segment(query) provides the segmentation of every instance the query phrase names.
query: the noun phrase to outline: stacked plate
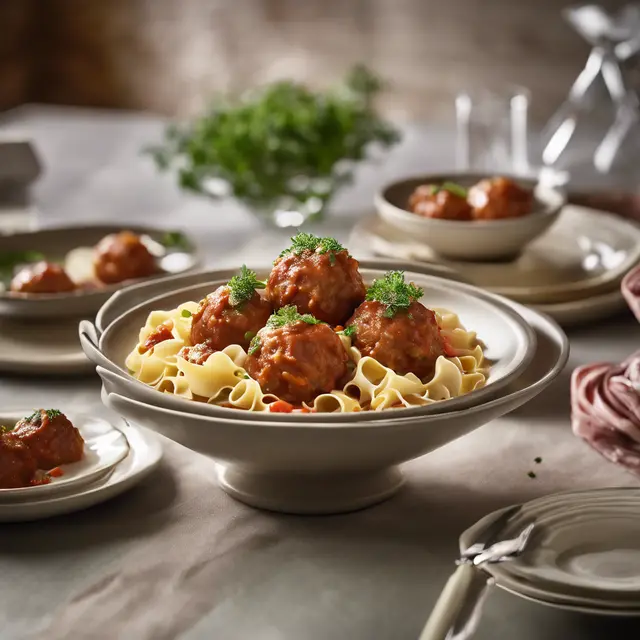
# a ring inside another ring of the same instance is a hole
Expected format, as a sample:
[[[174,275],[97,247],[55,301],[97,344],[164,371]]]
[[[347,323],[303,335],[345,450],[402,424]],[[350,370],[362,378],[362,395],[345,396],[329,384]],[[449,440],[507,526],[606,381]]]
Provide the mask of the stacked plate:
[[[498,586],[517,595],[546,605],[585,612],[609,615],[640,616],[640,488],[613,488],[580,492],[563,493],[541,498],[525,504],[500,535],[504,540],[518,534],[528,523],[535,523],[535,528],[524,553],[508,562],[483,566],[493,576]],[[489,515],[464,533],[460,540],[461,549],[468,548],[483,529],[499,515],[501,511]]]
[[[486,386],[462,396],[425,406],[376,412],[288,414],[242,411],[191,400],[158,391],[131,377],[125,366],[126,355],[137,345],[139,332],[151,311],[172,309],[185,302],[200,300],[234,275],[235,271],[214,271],[142,283],[116,293],[99,312],[95,326],[85,321],[80,325],[80,338],[86,354],[96,365],[103,384],[103,400],[108,407],[137,424],[153,429],[176,441],[215,460],[221,487],[236,498],[258,507],[294,513],[335,513],[366,507],[390,496],[403,484],[399,464],[425,454],[514,409],[541,392],[560,372],[568,357],[567,339],[554,322],[532,311],[471,286],[417,272],[406,275],[425,290],[425,305],[448,308],[459,314],[464,325],[477,332],[483,342],[491,367]],[[360,262],[360,271],[368,284],[396,265],[380,260]],[[267,276],[268,270],[256,268],[259,279]]]
[[[62,466],[63,475],[51,479],[50,483],[22,488],[0,489],[0,522],[8,522],[32,520],[71,512],[88,507],[118,495],[138,482],[156,467],[161,457],[161,447],[157,438],[141,429],[126,425],[120,429],[103,420],[84,415],[70,416],[71,421],[79,430],[85,442],[84,458],[79,462]],[[4,425],[14,424],[33,410],[0,414],[0,423]]]
[[[349,246],[355,255],[376,255],[425,263],[445,274],[473,284],[544,312],[564,325],[597,320],[613,314],[626,307],[620,291],[621,280],[640,260],[640,227],[613,215],[597,210],[567,204],[562,211],[556,223],[543,235],[526,246],[518,258],[509,262],[474,262],[445,259],[435,254],[425,243],[417,241],[414,236],[388,224],[379,216],[364,218],[353,230]]]

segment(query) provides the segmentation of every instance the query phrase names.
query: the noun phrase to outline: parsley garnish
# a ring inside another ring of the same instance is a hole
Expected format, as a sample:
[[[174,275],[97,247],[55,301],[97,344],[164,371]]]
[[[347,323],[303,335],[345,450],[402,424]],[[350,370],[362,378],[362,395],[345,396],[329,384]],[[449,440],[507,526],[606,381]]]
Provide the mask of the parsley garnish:
[[[255,335],[251,341],[248,352],[248,355],[253,355],[259,351],[262,345],[261,344],[261,340],[259,335]]]
[[[187,309],[183,309],[181,312],[181,316],[184,318],[187,318],[192,317],[192,313],[188,310]]]
[[[528,475],[529,478],[534,479],[537,477],[535,473],[533,471],[529,471],[527,475]]]
[[[26,418],[26,422],[30,422],[40,417],[42,412],[44,411],[49,419],[52,420],[61,415],[61,411],[56,409],[48,409],[44,410],[40,409],[36,409],[31,415]]]
[[[405,283],[404,271],[390,271],[385,274],[384,278],[375,280],[369,288],[366,297],[367,301],[376,301],[385,305],[386,309],[382,316],[392,319],[398,311],[408,309],[413,302],[421,298],[423,294],[423,289],[411,283]]]
[[[542,458],[540,457],[536,457],[534,460],[534,461],[536,464],[540,464],[542,462]]]
[[[311,325],[323,324],[311,314],[300,314],[295,305],[289,305],[280,309],[271,315],[267,322],[266,326],[269,328],[277,328],[286,326],[301,321]]]
[[[350,338],[354,336],[356,334],[357,330],[357,326],[354,324],[348,326],[343,330],[340,333],[345,336]]]
[[[466,199],[468,194],[468,190],[464,187],[456,183],[447,181],[439,185],[432,185],[431,190],[431,195],[435,195],[441,191],[447,191],[459,197]]]
[[[228,287],[230,291],[229,301],[232,306],[238,306],[251,299],[256,289],[264,289],[266,285],[263,281],[258,280],[255,272],[242,265],[239,275],[233,276],[229,282]]]
[[[289,254],[299,255],[306,251],[314,252],[320,254],[329,253],[330,261],[332,265],[335,263],[335,257],[336,253],[346,250],[338,241],[331,237],[319,237],[309,233],[300,233],[291,238],[292,243],[291,246],[280,253],[279,258]]]
[[[186,251],[191,250],[191,244],[185,235],[182,232],[176,231],[165,233],[160,242],[166,249],[178,249]]]

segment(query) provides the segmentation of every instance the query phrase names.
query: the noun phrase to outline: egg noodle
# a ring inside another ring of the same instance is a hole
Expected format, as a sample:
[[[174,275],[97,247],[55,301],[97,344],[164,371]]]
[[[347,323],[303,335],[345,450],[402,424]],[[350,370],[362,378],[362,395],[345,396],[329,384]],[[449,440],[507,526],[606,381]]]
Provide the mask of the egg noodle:
[[[269,411],[269,404],[279,399],[271,394],[264,394],[258,382],[252,379],[243,368],[247,353],[240,345],[232,345],[210,355],[203,364],[193,364],[178,354],[184,346],[190,346],[191,316],[199,308],[196,302],[188,302],[171,311],[154,311],[149,314],[145,325],[140,331],[138,344],[128,356],[125,363],[132,376],[157,390],[188,399],[252,411]],[[308,408],[323,413],[375,410],[426,405],[459,396],[484,386],[487,375],[482,348],[475,333],[465,329],[456,314],[444,309],[433,309],[442,335],[450,347],[451,357],[439,356],[436,362],[434,376],[425,383],[412,373],[400,375],[371,357],[363,357],[346,335],[339,335],[354,367],[353,376],[343,389],[319,395]],[[147,351],[143,345],[152,332],[163,323],[171,328],[172,339],[164,340]]]

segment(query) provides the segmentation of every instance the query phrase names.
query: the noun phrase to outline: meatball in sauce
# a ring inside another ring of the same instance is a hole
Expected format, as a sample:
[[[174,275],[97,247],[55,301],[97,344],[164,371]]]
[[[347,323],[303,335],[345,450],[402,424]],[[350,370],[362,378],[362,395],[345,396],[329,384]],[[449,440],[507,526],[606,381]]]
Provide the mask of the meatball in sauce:
[[[10,432],[0,436],[0,489],[16,488],[28,486],[30,483],[38,467],[35,458],[30,452],[27,446],[19,440],[11,436]]]
[[[60,465],[76,462],[82,459],[84,450],[84,441],[80,433],[65,415],[55,410],[45,410],[39,409],[27,418],[20,420],[8,435],[27,446],[35,459],[39,469],[48,470]]]
[[[262,390],[294,405],[312,402],[318,395],[329,392],[341,386],[347,373],[348,356],[339,337],[327,324],[317,323],[309,316],[301,317],[293,307],[285,307],[281,312],[275,322],[271,320],[258,334],[253,344],[244,366],[248,374],[259,383]],[[282,322],[277,321],[284,318]]]
[[[531,213],[533,205],[533,194],[531,190],[523,188],[513,181],[503,177],[490,178],[481,181],[469,189],[468,196],[468,201],[472,209],[473,218],[477,220],[493,220],[520,217]]]
[[[403,272],[393,271],[387,273],[384,278],[374,281],[367,294],[367,301],[358,307],[346,326],[351,329],[353,344],[363,356],[369,356],[401,375],[412,373],[422,379],[433,376],[436,359],[445,353],[445,344],[440,332],[435,313],[417,301],[423,294],[421,289],[410,283],[405,283]]]
[[[196,312],[192,317],[191,338],[192,345],[205,343],[214,350],[221,350],[230,345],[236,344],[248,349],[251,340],[266,323],[272,312],[271,304],[255,290],[259,287],[264,287],[264,283],[257,280],[256,274],[243,266],[240,275],[231,279],[228,285],[220,287],[204,299]]]
[[[100,281],[106,284],[113,284],[132,279],[146,277],[152,275],[158,271],[155,258],[141,240],[139,236],[129,231],[124,231],[119,233],[108,235],[99,242],[95,249],[94,267],[96,276]]]
[[[409,200],[409,209],[414,213],[423,217],[451,220],[470,220],[472,216],[472,210],[463,194],[457,193],[446,188],[442,188],[436,185],[421,185],[414,191]]]
[[[58,264],[41,261],[24,267],[17,273],[11,282],[10,287],[11,291],[16,292],[34,294],[41,294],[70,292],[76,290],[76,285],[70,278],[63,268]]]
[[[358,262],[332,238],[320,238],[307,234],[300,234],[293,238],[292,247],[281,255],[275,262],[267,283],[266,294],[275,309],[279,309],[288,305],[294,305],[300,313],[309,313],[318,319],[331,325],[344,324],[364,298],[366,289],[358,269]]]

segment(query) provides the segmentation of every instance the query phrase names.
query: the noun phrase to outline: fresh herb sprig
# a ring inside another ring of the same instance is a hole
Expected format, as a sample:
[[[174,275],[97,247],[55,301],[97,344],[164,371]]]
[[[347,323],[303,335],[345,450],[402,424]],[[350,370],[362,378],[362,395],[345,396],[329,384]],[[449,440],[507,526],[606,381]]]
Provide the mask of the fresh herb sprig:
[[[344,328],[342,331],[338,332],[338,333],[343,335],[349,338],[351,338],[355,336],[357,332],[357,327],[355,323]]]
[[[229,301],[232,306],[237,307],[251,299],[256,289],[264,289],[266,286],[265,282],[259,280],[256,273],[245,266],[247,265],[242,265],[239,275],[233,276],[227,285],[230,292],[229,297]]]
[[[382,303],[386,308],[383,314],[384,317],[391,318],[395,316],[399,311],[406,311],[414,301],[419,300],[423,294],[423,289],[411,283],[405,283],[404,271],[390,271],[385,274],[384,278],[375,280],[369,288],[366,295],[367,301],[376,301]]]
[[[284,327],[301,321],[310,325],[314,325],[323,324],[323,322],[314,317],[312,314],[300,314],[295,305],[288,305],[281,308],[272,314],[267,321],[266,327],[272,329]],[[248,352],[249,356],[258,352],[262,346],[260,334],[257,334],[251,341]]]
[[[322,254],[329,253],[333,263],[335,260],[335,254],[346,250],[335,238],[329,237],[322,237],[316,236],[310,233],[299,233],[291,238],[291,245],[280,253],[278,257],[283,257],[289,254],[300,255],[306,251]]]
[[[302,84],[291,81],[276,82],[236,99],[217,100],[208,112],[190,124],[170,126],[166,131],[164,143],[147,149],[162,171],[176,166],[181,187],[216,197],[223,197],[230,194],[256,208],[272,208],[284,198],[296,203],[306,203],[313,198],[324,204],[331,198],[335,189],[351,180],[353,172],[352,164],[364,159],[371,144],[389,147],[400,139],[397,131],[376,114],[373,100],[383,87],[381,81],[365,67],[359,66],[352,70],[343,86],[327,91],[315,91]],[[225,188],[212,189],[212,181]]]
[[[435,195],[441,191],[447,191],[461,198],[466,199],[468,194],[468,190],[463,186],[453,182],[446,181],[439,185],[432,185],[431,190],[431,195]]]
[[[42,412],[44,412],[51,421],[63,414],[59,409],[44,409],[46,410],[39,409],[35,409],[33,413],[25,419],[28,423],[36,419],[40,418]]]

